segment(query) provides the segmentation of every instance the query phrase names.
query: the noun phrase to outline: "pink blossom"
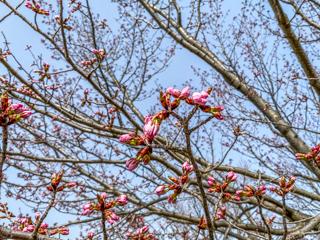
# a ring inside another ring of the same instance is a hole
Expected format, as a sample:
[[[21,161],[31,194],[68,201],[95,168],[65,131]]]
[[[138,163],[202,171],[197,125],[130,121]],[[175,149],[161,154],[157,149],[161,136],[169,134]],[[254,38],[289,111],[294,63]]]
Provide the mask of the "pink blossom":
[[[207,92],[203,91],[201,93],[197,92],[193,93],[192,97],[192,101],[193,100],[195,104],[197,104],[201,106],[205,105],[207,103],[207,99],[209,95]]]
[[[172,87],[169,87],[166,91],[167,93],[176,98],[184,99],[188,98],[190,94],[190,90],[189,87],[186,87],[181,90],[181,91]]]
[[[189,97],[190,93],[190,91],[189,87],[186,87],[182,89],[181,92],[180,97],[181,99],[185,99]]]
[[[131,132],[130,133],[121,135],[119,138],[119,140],[121,143],[128,144],[136,146],[136,145],[140,145],[144,143],[142,137],[138,136],[135,133]]]
[[[149,227],[148,226],[144,226],[142,227],[138,229],[137,229],[136,233],[137,235],[141,235],[149,231]]]
[[[90,240],[91,239],[96,235],[92,232],[88,232],[87,236]]]
[[[181,92],[179,90],[172,87],[168,87],[170,88],[167,88],[166,92],[173,96],[173,97],[178,98],[180,97]]]
[[[6,114],[8,115],[9,120],[9,124],[15,123],[19,121],[20,119],[24,119],[29,117],[32,113],[29,109],[23,106],[23,104],[19,103],[15,104],[10,104],[6,110]]]
[[[107,219],[108,223],[112,224],[120,220],[120,217],[113,212],[110,211],[107,216]]]
[[[259,185],[258,191],[262,193],[260,194],[265,194],[266,190],[266,186],[264,185],[260,186]]]
[[[209,176],[211,177],[208,177],[208,185],[212,186],[213,185],[214,185],[216,181],[213,177]]]
[[[132,158],[126,161],[126,166],[129,171],[132,171],[138,167],[139,163],[139,162],[136,158]]]
[[[47,10],[42,9],[40,4],[34,1],[30,2],[32,1],[28,0],[27,1],[25,4],[26,7],[30,9],[36,13],[44,15],[49,15],[49,11]]]
[[[126,205],[128,203],[128,199],[126,195],[121,195],[116,199],[118,200],[116,200],[119,205]]]
[[[29,219],[24,217],[23,218],[19,218],[18,221],[19,222],[22,224],[27,224],[29,221]]]
[[[48,228],[48,224],[46,223],[42,223],[40,227],[44,229]]]
[[[240,201],[241,199],[239,195],[236,195],[232,198],[236,201]]]
[[[160,123],[157,123],[159,122],[153,120],[153,116],[149,116],[145,117],[145,124],[143,128],[144,135],[149,142],[152,142],[155,137],[156,136],[158,132],[160,127]]]
[[[83,208],[82,213],[80,214],[85,215],[89,215],[93,212],[92,203],[88,203],[84,205]]]
[[[226,177],[227,180],[231,182],[233,182],[237,179],[237,175],[232,171],[228,172],[228,173]]]
[[[193,171],[194,170],[193,165],[189,164],[186,160],[182,166],[183,170],[187,173],[189,173]]]
[[[157,187],[155,191],[156,194],[160,196],[161,195],[165,193],[166,191],[166,187],[163,185],[161,185]]]
[[[235,194],[240,196],[243,192],[243,190],[237,190]]]
[[[104,58],[106,54],[104,49],[92,49],[91,52],[93,53],[100,59]]]
[[[25,232],[33,232],[35,228],[35,226],[33,225],[29,225],[25,227],[24,227],[22,231]]]
[[[224,206],[222,207],[221,207],[217,210],[216,217],[217,220],[220,220],[225,218],[226,211],[226,207]]]
[[[102,199],[106,199],[107,197],[107,193],[104,192],[100,194],[100,196]]]
[[[60,233],[62,235],[69,235],[69,229],[65,227],[61,227],[58,229],[58,233]]]
[[[124,134],[119,137],[119,141],[122,143],[126,143],[129,142],[133,137],[134,139],[135,134],[133,133],[127,133],[129,134]]]
[[[77,186],[77,182],[68,182],[70,183],[66,183],[65,186],[69,188],[76,187]]]
[[[176,202],[177,198],[176,194],[173,194],[168,197],[168,202],[171,203],[171,204]]]

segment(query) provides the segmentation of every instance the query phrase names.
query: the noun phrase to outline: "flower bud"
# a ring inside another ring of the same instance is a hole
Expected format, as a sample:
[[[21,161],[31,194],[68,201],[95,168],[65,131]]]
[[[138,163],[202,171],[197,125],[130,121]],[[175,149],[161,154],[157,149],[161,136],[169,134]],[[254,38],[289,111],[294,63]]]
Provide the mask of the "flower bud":
[[[183,163],[182,168],[184,172],[188,174],[189,173],[193,171],[194,170],[193,165],[189,164],[188,161],[187,161]]]
[[[207,103],[208,93],[204,91],[200,92],[201,93],[197,92],[193,93],[192,98],[193,102],[198,105],[202,106],[206,104]]]
[[[126,161],[126,166],[129,171],[132,171],[138,167],[139,163],[139,162],[136,158],[132,158]]]
[[[216,181],[213,177],[209,176],[211,177],[208,177],[208,185],[211,186],[215,185]]]
[[[136,135],[136,134],[132,132],[130,133],[121,135],[119,138],[119,140],[121,143],[133,145],[133,146],[142,145],[144,143],[143,138],[140,138],[142,137]]]
[[[143,128],[144,135],[146,138],[148,142],[152,142],[155,137],[157,134],[159,130],[161,121],[157,120],[158,119],[153,116],[147,116],[145,119],[145,124]]]
[[[232,182],[236,181],[237,177],[237,175],[232,171],[230,171],[230,173],[229,171],[226,177],[226,178],[228,182]]]
[[[92,238],[96,235],[92,232],[88,232],[87,235],[87,236],[89,240],[94,239]]]
[[[158,196],[162,195],[166,193],[166,187],[163,185],[161,185],[157,187],[155,191],[155,192]]]
[[[174,89],[173,87],[168,87],[166,92],[172,96],[176,98],[179,98],[181,93],[178,89]]]
[[[180,94],[179,98],[183,99],[183,100],[189,97],[190,93],[190,91],[189,87],[186,87],[181,90],[181,94]]]
[[[128,202],[127,196],[125,195],[121,195],[116,199],[118,200],[116,200],[119,205],[123,206],[127,204]]]
[[[226,209],[226,207],[224,206],[222,207],[220,207],[217,211],[215,219],[216,217],[216,221],[217,220],[225,219]]]

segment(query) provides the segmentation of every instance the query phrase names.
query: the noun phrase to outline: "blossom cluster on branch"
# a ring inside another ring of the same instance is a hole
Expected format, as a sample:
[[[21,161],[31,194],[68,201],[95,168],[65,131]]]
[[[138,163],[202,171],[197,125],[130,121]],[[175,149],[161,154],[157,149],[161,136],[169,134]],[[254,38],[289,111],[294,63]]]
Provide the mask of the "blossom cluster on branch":
[[[117,198],[117,199],[109,201],[107,199],[107,195],[106,193],[96,194],[97,202],[90,202],[84,205],[83,208],[82,215],[90,215],[95,212],[101,212],[104,216],[107,222],[111,224],[112,224],[120,220],[120,217],[112,210],[111,209],[117,206],[125,206],[128,202],[127,196],[126,195],[122,195]]]
[[[223,106],[218,106],[214,107],[206,105],[209,95],[212,91],[210,88],[206,91],[194,92],[190,98],[190,89],[188,86],[180,90],[170,87],[164,92],[160,91],[160,100],[161,104],[165,110],[162,110],[157,113],[153,115],[146,116],[144,120],[143,133],[142,135],[132,132],[124,134],[119,137],[119,141],[122,143],[134,146],[146,146],[139,150],[135,158],[132,158],[127,161],[126,165],[129,170],[132,171],[137,168],[140,163],[148,164],[151,159],[152,149],[151,145],[158,133],[161,125],[163,121],[170,117],[171,114],[173,114],[173,110],[177,108],[183,100],[188,104],[200,109],[204,112],[211,113],[216,119],[222,120],[223,118],[221,113],[223,110]],[[173,101],[171,101],[171,97],[174,97]]]

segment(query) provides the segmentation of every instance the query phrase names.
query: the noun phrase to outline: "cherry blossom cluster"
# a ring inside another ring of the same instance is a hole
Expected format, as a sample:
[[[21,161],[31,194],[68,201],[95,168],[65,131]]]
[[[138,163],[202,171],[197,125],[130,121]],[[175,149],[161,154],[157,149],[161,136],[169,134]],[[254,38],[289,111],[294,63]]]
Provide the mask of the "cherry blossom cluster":
[[[128,233],[127,235],[128,239],[133,240],[156,240],[157,238],[151,233],[149,233],[149,228],[148,226],[144,226],[138,229],[134,232],[132,233]]]
[[[173,183],[171,184],[161,185],[156,188],[155,193],[159,196],[164,194],[168,192],[169,191],[173,191],[173,192],[168,198],[168,202],[171,203],[175,203],[177,199],[177,197],[181,194],[186,183],[188,183],[189,179],[189,174],[194,170],[192,165],[187,162],[185,162],[182,166],[183,174],[179,178],[171,177],[167,178]]]
[[[151,144],[158,133],[159,132],[161,123],[169,117],[173,110],[179,106],[182,99],[187,103],[199,107],[202,111],[211,113],[215,118],[219,119],[223,119],[221,112],[224,108],[222,106],[214,107],[207,106],[208,97],[212,90],[210,89],[206,91],[198,92],[193,93],[191,98],[190,95],[190,90],[188,86],[180,90],[169,87],[165,93],[160,92],[160,101],[165,110],[162,110],[155,114],[150,116],[145,117],[144,121],[143,134],[139,135],[136,133],[132,132],[124,134],[119,137],[119,141],[122,143],[127,144],[134,146],[146,146],[140,149],[135,158],[129,159],[126,163],[126,168],[132,171],[137,168],[141,162],[148,164],[151,159],[152,149]],[[171,97],[175,98],[171,101]]]
[[[105,58],[106,54],[105,50],[103,49],[92,49],[91,51],[95,56],[95,58],[90,58],[92,59],[82,61],[80,62],[84,67],[88,67],[93,65],[94,63],[99,62],[100,62]]]
[[[214,218],[216,220],[220,220],[225,219],[226,211],[227,210],[226,206],[223,206],[219,207],[216,211]],[[199,229],[203,229],[202,230],[207,228],[208,227],[206,218],[203,215],[200,219],[198,226]]]
[[[296,155],[295,155],[298,160],[313,161],[320,167],[320,144],[311,148],[311,151],[307,153],[296,153]]]
[[[67,188],[72,188],[77,186],[77,183],[75,182],[69,182],[62,185],[60,185],[61,179],[62,181],[63,173],[65,172],[61,171],[58,173],[54,173],[51,178],[51,185],[49,186],[47,186],[47,190],[51,191],[52,192],[58,192],[62,191]]]
[[[152,116],[145,117],[143,131],[143,135],[138,135],[132,132],[127,134],[121,135],[118,140],[123,143],[135,146],[145,145],[146,146],[139,150],[135,158],[131,158],[126,162],[126,166],[128,170],[132,171],[137,168],[140,163],[148,164],[151,159],[152,147],[148,145],[152,143],[160,128],[161,122],[167,118],[170,114],[165,110],[163,110]]]
[[[212,193],[212,192],[216,193],[220,193],[223,201],[226,202],[232,200],[240,200],[239,196],[237,195],[233,195],[230,193],[226,191],[226,189],[230,184],[231,183],[236,181],[237,177],[237,175],[232,171],[230,171],[226,176],[223,182],[219,183],[216,179],[210,176],[209,178],[208,176],[208,183],[209,187],[208,191]]]
[[[70,19],[71,18],[66,18],[62,20],[64,21],[61,21],[61,17],[58,15],[56,15],[55,18],[56,22],[65,29],[69,31],[73,29],[72,27],[67,24]]]
[[[12,104],[11,100],[9,98],[7,93],[5,93],[1,95],[0,99],[1,103],[0,112],[0,126],[7,126],[18,122],[29,117],[32,113],[29,109],[25,107],[20,103]]]
[[[70,0],[70,1],[68,5],[70,7],[72,7],[71,12],[72,13],[76,12],[76,11],[80,10],[82,5],[80,1],[72,0]]]
[[[25,4],[26,7],[30,9],[34,12],[41,15],[45,15],[47,16],[49,15],[49,11],[42,8],[40,4],[35,0],[27,0]]]
[[[210,106],[206,105],[208,100],[208,98],[212,90],[210,87],[207,91],[195,92],[193,93],[191,97],[190,96],[190,91],[189,87],[186,87],[180,91],[180,90],[169,87],[166,91],[165,93],[161,92],[160,93],[160,101],[163,107],[167,110],[173,110],[179,106],[181,100],[185,100],[186,103],[192,105],[198,106],[203,112],[211,113],[214,117],[220,120],[224,119],[221,113],[224,109],[223,106]],[[171,101],[170,100],[171,95],[174,99],[175,100]]]
[[[35,220],[33,221],[31,217],[21,217],[16,220],[12,229],[14,231],[18,231],[27,232],[31,233],[35,231],[37,225],[41,217],[41,215],[39,212],[35,213]],[[59,234],[64,235],[69,235],[69,229],[63,226],[56,228],[48,228],[48,224],[46,223],[41,223],[41,224],[38,231],[39,234],[52,236],[53,235]]]
[[[226,206],[222,206],[218,208],[215,215],[215,220],[218,220],[225,219],[226,211],[227,210]]]
[[[84,205],[83,208],[82,215],[89,215],[95,212],[99,212],[103,213],[105,218],[108,223],[112,224],[120,220],[120,217],[112,210],[111,209],[117,206],[125,206],[128,202],[127,196],[125,195],[121,195],[115,200],[107,201],[107,194],[105,193],[100,193],[102,194],[97,194],[97,202],[90,202]]]
[[[259,197],[263,196],[266,192],[267,189],[265,185],[260,185],[262,186],[255,187],[251,185],[245,185],[243,189],[242,190],[238,190],[236,191],[236,195],[240,197],[250,197],[254,196]]]
[[[296,177],[292,176],[287,180],[283,175],[279,180],[278,185],[279,185],[278,187],[272,186],[268,189],[270,189],[270,191],[274,192],[280,196],[284,196],[292,190],[294,186],[296,179]]]
[[[46,79],[50,80],[51,78],[51,74],[50,76],[49,71],[50,65],[48,63],[44,63],[42,69],[38,70],[35,70],[35,73],[38,73],[40,78],[39,77],[39,81],[42,81]]]

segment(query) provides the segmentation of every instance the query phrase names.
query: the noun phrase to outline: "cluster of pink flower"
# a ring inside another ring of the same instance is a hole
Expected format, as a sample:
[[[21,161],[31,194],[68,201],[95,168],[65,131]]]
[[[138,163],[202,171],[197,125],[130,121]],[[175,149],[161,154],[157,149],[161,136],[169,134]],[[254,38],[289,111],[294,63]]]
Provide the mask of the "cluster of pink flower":
[[[212,176],[208,177],[209,192],[213,192],[221,194],[222,200],[223,202],[227,202],[231,200],[236,200],[236,201],[240,200],[239,196],[237,195],[233,195],[229,192],[227,192],[226,188],[228,187],[230,183],[235,182],[237,178],[237,175],[232,171],[230,171],[226,176],[223,182],[221,183],[217,182]],[[215,219],[218,220],[223,219],[225,218],[226,210],[226,206],[222,206],[217,209],[217,210],[215,214]],[[201,229],[205,229],[202,227],[206,226],[206,222],[202,222],[206,220],[203,218],[200,222],[198,226]]]
[[[111,209],[116,206],[123,206],[127,204],[128,200],[126,195],[121,195],[115,200],[114,200],[107,202],[107,194],[105,193],[100,193],[102,194],[97,194],[97,203],[93,202],[90,202],[84,205],[83,208],[82,215],[89,215],[93,213],[94,212],[101,212],[103,213],[106,220],[107,221],[111,224],[112,224],[120,220],[120,217],[114,213]]]
[[[40,4],[37,1],[33,0],[27,0],[25,4],[26,7],[30,9],[34,12],[41,15],[45,15],[47,16],[49,15],[49,11],[42,8]]]
[[[210,176],[209,178],[208,176],[208,183],[209,187],[208,191],[222,194],[222,198],[224,202],[226,202],[232,200],[240,200],[239,196],[237,195],[233,195],[229,192],[226,191],[226,189],[229,185],[231,183],[236,181],[237,177],[237,175],[232,171],[230,171],[226,176],[224,181],[221,183],[217,182],[216,179]]]
[[[214,106],[216,107],[206,105],[208,100],[209,94],[210,94],[212,90],[210,87],[207,91],[195,92],[192,95],[192,97],[190,97],[190,91],[189,87],[186,87],[180,91],[180,90],[169,87],[165,93],[161,92],[160,93],[160,101],[162,105],[166,110],[170,110],[171,111],[178,107],[180,103],[180,100],[185,100],[186,103],[191,105],[195,105],[199,107],[203,112],[207,112],[212,114],[216,119],[222,120],[223,118],[222,114],[220,113],[224,110],[223,106]],[[174,99],[171,103],[170,96],[174,97]]]
[[[178,178],[171,177],[167,178],[172,182],[172,184],[162,185],[158,186],[155,191],[156,194],[159,195],[159,196],[164,194],[169,191],[173,191],[173,192],[168,198],[168,202],[171,203],[175,203],[177,199],[178,195],[182,193],[184,185],[189,181],[189,175],[193,170],[193,166],[187,162],[186,162],[182,165],[183,175]]]
[[[69,7],[72,7],[71,12],[72,13],[76,12],[76,11],[80,10],[82,5],[80,1],[72,0],[70,0],[69,5]]]
[[[235,182],[238,176],[232,171],[226,175],[225,180],[221,183],[217,182],[213,177],[208,177],[209,192],[213,192],[221,194],[223,202],[227,202],[231,200],[240,201],[242,197],[262,197],[266,192],[267,188],[264,184],[258,187],[255,187],[251,185],[245,185],[242,190],[237,190],[233,196],[230,192],[227,192],[227,188],[231,182]],[[279,187],[271,186],[269,190],[276,193],[280,196],[284,196],[293,189],[296,178],[292,176],[287,182],[285,177],[281,177],[279,181]],[[215,218],[217,220],[224,219],[226,212],[226,207],[222,206],[217,210]],[[199,227],[201,229],[207,225],[204,218],[200,220]]]
[[[311,151],[307,153],[298,153],[295,155],[298,160],[313,161],[320,167],[320,144],[311,148]]]
[[[192,97],[189,99],[190,93],[189,87],[186,87],[180,91],[180,90],[169,87],[165,93],[160,92],[160,101],[165,110],[162,110],[154,115],[145,117],[144,125],[143,130],[143,135],[138,135],[132,132],[127,134],[121,135],[119,138],[120,142],[123,143],[135,146],[145,146],[138,152],[136,157],[129,159],[126,163],[126,167],[131,171],[137,168],[140,162],[142,162],[147,165],[151,159],[152,148],[150,146],[159,131],[162,121],[167,119],[170,115],[171,111],[178,107],[180,103],[180,100],[185,100],[189,104],[199,106],[201,110],[212,113],[215,118],[219,119],[223,119],[221,112],[224,109],[221,106],[215,107],[206,106],[208,96],[211,92],[211,88],[207,91],[197,92],[193,93]],[[175,98],[171,103],[171,96]]]
[[[157,238],[151,233],[149,233],[149,229],[148,226],[144,226],[138,229],[134,232],[132,233],[128,233],[127,235],[128,239],[133,240],[156,240]]]
[[[296,177],[292,176],[287,181],[285,177],[283,177],[285,176],[281,177],[278,183],[279,187],[272,186],[268,189],[270,189],[270,191],[274,192],[280,196],[284,196],[293,189],[296,179]]]
[[[262,185],[256,188],[255,187],[250,185],[246,185],[242,190],[238,190],[236,191],[236,195],[240,197],[250,197],[254,196],[259,197],[263,196],[266,192],[266,188],[267,189],[265,185]]]
[[[61,21],[61,19],[59,15],[56,15],[55,18],[56,22],[61,26],[61,24],[63,28],[69,31],[73,29],[72,27],[67,24],[67,22],[71,19],[67,18],[63,19],[63,21]]]
[[[227,210],[226,206],[222,206],[218,208],[216,213],[215,218],[217,220],[225,219],[226,211]]]
[[[38,73],[40,77],[39,80],[39,81],[43,81],[46,77],[48,80],[51,79],[51,74],[50,76],[49,71],[50,65],[46,63],[44,63],[43,66],[44,67],[40,70],[35,70],[35,73]]]
[[[36,226],[40,219],[41,214],[37,212],[35,215],[35,221],[33,222],[31,218],[32,217],[22,217],[17,219],[14,223],[12,230],[15,231],[29,232],[30,233],[35,231]],[[44,235],[50,235],[50,236],[58,234],[64,235],[68,235],[69,233],[69,229],[63,226],[57,228],[49,229],[48,228],[48,224],[46,223],[41,223],[38,233]]]
[[[20,103],[14,104],[13,105],[9,99],[9,98],[7,93],[3,93],[1,97],[0,119],[0,126],[7,126],[18,122],[21,120],[26,118],[30,116],[32,112],[27,108],[23,106],[24,105]]]
[[[105,50],[103,49],[92,49],[91,51],[94,55],[95,53],[95,58],[94,58],[87,60],[81,61],[81,64],[86,67],[92,66],[94,63],[99,62],[100,62],[105,58],[106,54]]]
[[[130,133],[119,136],[119,142],[135,146],[151,144],[158,132],[160,128],[161,122],[166,119],[169,115],[167,111],[163,110],[152,116],[145,117],[145,124],[143,128],[143,135],[137,135],[134,133]],[[126,162],[126,166],[128,170],[132,171],[137,168],[140,162],[142,162],[147,165],[151,159],[152,147],[148,146],[145,146],[137,152],[136,158],[131,158]]]
[[[58,173],[54,173],[51,178],[51,185],[49,186],[47,186],[47,190],[51,191],[52,192],[58,192],[62,191],[66,188],[72,188],[77,186],[77,183],[75,182],[69,182],[62,185],[60,185],[61,179],[62,181],[63,173],[65,172],[61,171]]]
[[[227,210],[226,206],[222,206],[218,208],[215,214],[215,215],[214,219],[216,220],[220,220],[225,219],[226,211]],[[200,219],[198,226],[199,229],[206,229],[208,225],[207,224],[206,218],[203,215]]]

